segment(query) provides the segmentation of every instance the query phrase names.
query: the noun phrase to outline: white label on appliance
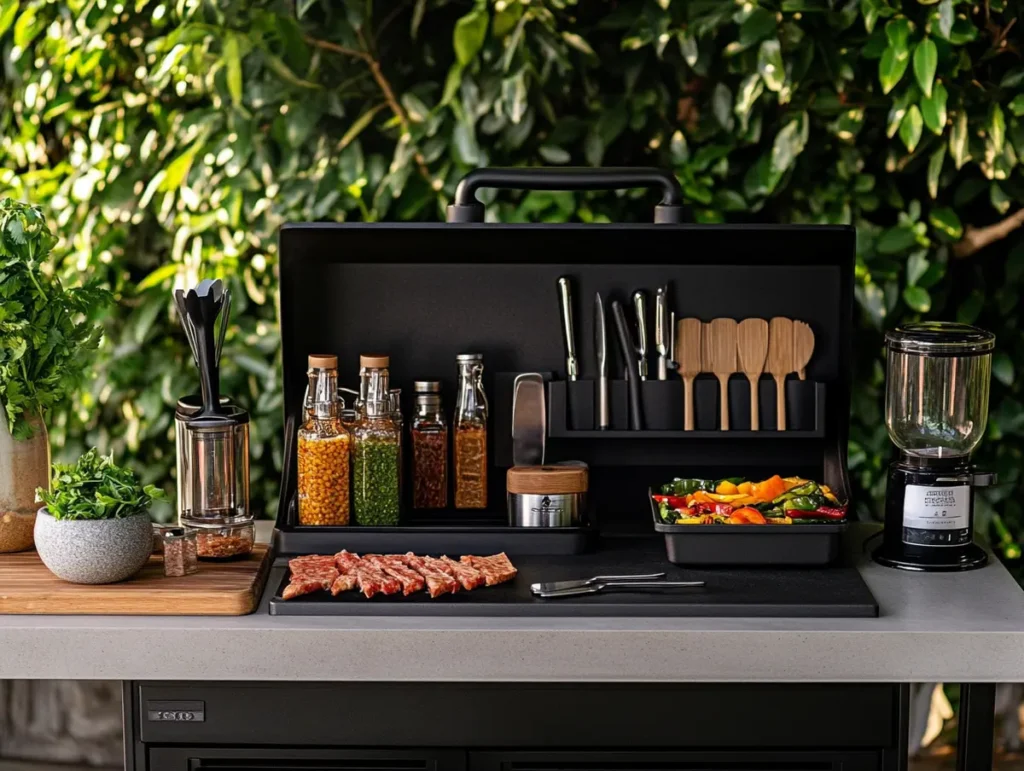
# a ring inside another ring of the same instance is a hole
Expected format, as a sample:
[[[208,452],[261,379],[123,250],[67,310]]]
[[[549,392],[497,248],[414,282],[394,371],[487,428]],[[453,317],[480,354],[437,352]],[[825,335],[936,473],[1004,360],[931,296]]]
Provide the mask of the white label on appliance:
[[[970,498],[970,487],[966,485],[961,486],[935,487],[915,485],[909,485],[905,488],[904,505],[904,527],[927,530],[950,530],[965,529],[969,527]]]

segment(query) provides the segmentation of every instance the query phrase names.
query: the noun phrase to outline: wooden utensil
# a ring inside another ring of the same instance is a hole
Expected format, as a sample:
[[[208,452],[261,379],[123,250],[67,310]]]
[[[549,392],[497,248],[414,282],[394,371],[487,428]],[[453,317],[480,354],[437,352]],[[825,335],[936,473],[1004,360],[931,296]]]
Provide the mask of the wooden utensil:
[[[693,391],[693,385],[695,377],[702,372],[702,351],[703,325],[699,318],[684,318],[678,321],[677,328],[675,355],[680,375],[684,385],[684,430],[694,430]]]
[[[716,375],[720,384],[720,430],[729,430],[729,378],[738,371],[737,350],[737,341],[738,325],[736,319],[718,318],[711,321],[704,330],[706,338],[706,349],[709,356],[708,369]]]
[[[777,430],[782,431],[786,430],[786,404],[785,383],[787,375],[794,371],[793,330],[793,323],[791,319],[783,317],[774,317],[769,324],[769,342],[766,369],[773,376],[776,386],[777,414]]]
[[[738,324],[737,344],[740,368],[748,378],[750,385],[750,405],[751,423],[750,430],[755,431],[759,430],[759,381],[764,369],[769,347],[769,325],[767,320],[753,318],[744,320]]]
[[[813,330],[806,322],[794,320],[793,325],[794,366],[800,380],[806,380],[806,367],[813,355],[815,340]]]

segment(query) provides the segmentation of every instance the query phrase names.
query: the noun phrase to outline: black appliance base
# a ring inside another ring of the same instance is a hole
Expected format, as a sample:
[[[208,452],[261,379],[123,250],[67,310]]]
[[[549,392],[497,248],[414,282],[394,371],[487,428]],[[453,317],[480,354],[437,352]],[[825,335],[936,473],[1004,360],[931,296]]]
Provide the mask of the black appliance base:
[[[274,594],[268,605],[271,615],[360,616],[571,617],[877,617],[878,605],[855,568],[846,566],[823,568],[719,568],[683,569],[667,563],[658,539],[622,539],[603,540],[600,551],[567,559],[526,555],[514,560],[520,575],[506,584],[431,599],[425,594],[366,597],[354,591],[334,597],[324,591],[284,602],[281,596],[288,574],[272,580]],[[531,594],[530,583],[588,578],[595,575],[648,573],[663,570],[671,580],[705,580],[706,587],[641,593],[617,591],[558,599],[538,599]]]
[[[904,554],[891,555],[887,553],[884,544],[875,549],[871,557],[878,563],[887,567],[917,572],[955,572],[971,570],[983,567],[988,561],[987,553],[981,547],[972,543],[962,549],[958,549],[955,554],[945,561],[940,558],[932,558],[927,561],[916,560],[911,556]]]

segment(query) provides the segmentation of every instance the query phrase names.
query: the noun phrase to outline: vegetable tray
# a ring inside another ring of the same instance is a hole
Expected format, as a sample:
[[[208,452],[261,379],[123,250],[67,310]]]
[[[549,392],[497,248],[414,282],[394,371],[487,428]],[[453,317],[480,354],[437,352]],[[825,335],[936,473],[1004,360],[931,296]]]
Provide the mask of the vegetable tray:
[[[656,532],[664,535],[668,561],[680,565],[751,565],[796,566],[828,565],[838,558],[840,537],[846,528],[846,522],[779,525],[732,525],[728,524],[680,525],[665,524],[659,517],[652,490],[648,490],[648,499]]]

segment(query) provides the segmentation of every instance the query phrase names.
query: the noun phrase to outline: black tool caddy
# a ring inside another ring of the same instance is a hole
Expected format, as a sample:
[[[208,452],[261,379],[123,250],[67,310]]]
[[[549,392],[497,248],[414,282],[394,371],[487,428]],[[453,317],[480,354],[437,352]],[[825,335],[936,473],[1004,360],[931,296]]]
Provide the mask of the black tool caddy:
[[[275,537],[279,554],[328,553],[345,548],[353,551],[565,555],[594,549],[597,535],[651,533],[650,490],[675,477],[802,476],[828,484],[841,500],[849,498],[846,452],[850,400],[854,230],[846,226],[684,225],[679,185],[671,174],[646,169],[586,170],[517,169],[475,171],[461,184],[446,224],[416,223],[288,224],[280,232],[280,280],[287,457]],[[448,415],[454,405],[457,353],[483,353],[486,391],[490,399],[488,510],[416,512],[406,504],[399,528],[322,527],[297,525],[295,502],[295,432],[301,417],[307,355],[336,353],[342,385],[355,385],[360,353],[389,353],[392,384],[403,388],[405,413],[409,413],[413,380],[440,379]],[[628,428],[623,361],[608,313],[611,428],[600,431],[595,424],[594,293],[621,301],[631,317],[630,292],[666,285],[676,318],[793,318],[809,323],[816,341],[804,381],[791,374],[785,386],[790,430],[774,430],[775,382],[766,374],[760,381],[761,426],[751,431],[748,380],[739,372],[730,380],[731,430],[718,429],[718,380],[700,374],[695,385],[696,428],[683,430],[683,386],[677,374],[641,383],[646,423],[642,431]],[[590,465],[590,520],[577,527],[550,529],[508,527],[504,475],[511,462],[511,401],[514,376],[527,371],[547,374],[547,460],[582,460]],[[663,195],[653,224],[484,224],[475,191],[484,187],[548,189],[660,188]],[[672,526],[655,523],[669,539],[670,555],[700,563],[806,564],[833,560],[841,525]],[[579,380],[568,382],[556,284],[560,275],[572,278]],[[758,561],[759,542],[771,556]],[[733,538],[743,540],[743,549],[732,550]]]

